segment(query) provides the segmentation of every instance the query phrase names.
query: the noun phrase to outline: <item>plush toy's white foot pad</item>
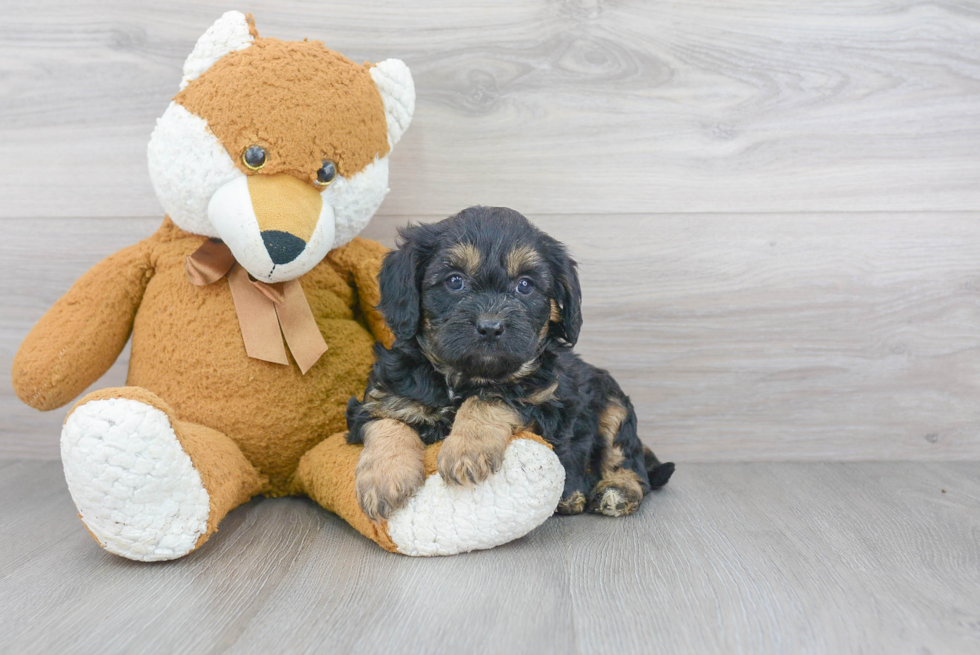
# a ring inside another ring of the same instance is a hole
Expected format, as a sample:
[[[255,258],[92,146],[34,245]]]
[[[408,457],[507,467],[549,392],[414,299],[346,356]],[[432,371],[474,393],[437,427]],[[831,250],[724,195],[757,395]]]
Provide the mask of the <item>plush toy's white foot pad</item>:
[[[388,534],[402,554],[414,556],[450,555],[474,550],[491,548],[524,536],[553,514],[563,490],[565,472],[558,458],[552,450],[540,443],[526,439],[516,439],[508,445],[501,469],[481,484],[471,487],[449,486],[439,474],[430,475],[409,502],[388,520]]]
[[[69,489],[83,522],[107,551],[133,560],[154,561],[175,559],[191,552],[206,529],[210,508],[209,496],[189,456],[184,452],[165,413],[149,405],[133,400],[120,398],[91,401],[73,410],[62,429],[61,448],[64,470]]]

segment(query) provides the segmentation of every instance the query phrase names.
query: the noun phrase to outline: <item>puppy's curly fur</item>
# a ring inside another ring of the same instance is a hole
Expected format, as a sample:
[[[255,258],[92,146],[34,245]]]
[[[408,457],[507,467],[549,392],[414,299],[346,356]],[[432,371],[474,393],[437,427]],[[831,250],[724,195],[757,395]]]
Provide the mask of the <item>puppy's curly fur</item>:
[[[399,248],[387,255],[380,274],[381,310],[397,339],[390,351],[379,344],[363,402],[352,397],[347,410],[350,443],[366,443],[358,475],[379,483],[358,484],[359,502],[371,518],[385,518],[406,500],[414,489],[383,483],[387,471],[369,470],[373,461],[386,461],[372,453],[385,431],[371,429],[379,421],[401,421],[426,445],[444,439],[438,470],[449,484],[479,483],[500,466],[508,438],[519,428],[529,428],[552,444],[566,471],[566,484],[557,512],[571,514],[589,511],[617,517],[635,512],[644,494],[667,483],[674,469],[673,463],[661,463],[638,439],[636,415],[629,399],[608,372],[584,363],[572,350],[581,328],[581,293],[575,265],[563,245],[530,224],[524,216],[507,208],[473,207],[438,223],[410,227],[401,231]],[[394,472],[400,479],[421,480],[403,467],[420,467],[417,456]]]

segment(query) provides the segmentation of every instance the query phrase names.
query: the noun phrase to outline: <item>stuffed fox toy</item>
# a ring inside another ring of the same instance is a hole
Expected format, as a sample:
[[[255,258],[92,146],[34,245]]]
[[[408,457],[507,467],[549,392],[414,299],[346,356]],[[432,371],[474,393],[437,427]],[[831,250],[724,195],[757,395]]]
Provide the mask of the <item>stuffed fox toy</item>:
[[[101,377],[133,336],[127,387],[101,389],[82,398],[67,415],[60,440],[65,476],[81,520],[98,543],[114,554],[141,561],[175,559],[202,546],[229,511],[256,495],[306,494],[386,549],[412,555],[449,554],[498,545],[526,534],[552,514],[561,492],[564,474],[555,454],[535,435],[521,434],[510,442],[502,470],[477,487],[448,487],[435,472],[436,446],[426,453],[427,482],[388,522],[371,522],[355,500],[355,469],[361,447],[346,444],[344,410],[349,397],[363,393],[376,340],[388,345],[393,339],[379,311],[378,274],[385,248],[357,237],[387,193],[389,154],[407,128],[414,111],[414,85],[409,69],[399,59],[359,66],[316,41],[286,42],[258,36],[251,16],[228,11],[200,39],[185,63],[180,89],[154,129],[148,149],[150,179],[167,215],[156,234],[103,260],[78,280],[30,331],[14,359],[12,377],[17,395],[40,411],[63,407]]]

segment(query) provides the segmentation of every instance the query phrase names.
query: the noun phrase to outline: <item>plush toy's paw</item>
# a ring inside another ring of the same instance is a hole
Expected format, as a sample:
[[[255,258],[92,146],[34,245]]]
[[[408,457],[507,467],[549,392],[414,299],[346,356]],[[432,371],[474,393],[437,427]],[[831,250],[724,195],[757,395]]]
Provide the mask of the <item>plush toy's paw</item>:
[[[77,407],[66,420],[61,436],[61,452],[68,487],[82,520],[90,532],[107,551],[133,560],[152,561],[175,559],[192,551],[206,531],[211,501],[198,472],[178,441],[169,418],[162,410],[125,397],[89,401]]]
[[[356,492],[357,500],[363,512],[374,521],[388,519],[394,511],[404,506],[410,497],[424,482],[424,469],[420,459],[409,458],[399,461],[388,458],[366,456],[369,452],[365,450],[356,468]]]
[[[402,509],[395,511],[387,523],[387,531],[398,552],[414,556],[447,555],[494,547],[524,536],[552,515],[563,491],[565,472],[556,454],[539,439],[516,437],[506,447],[499,470],[481,483],[470,486],[449,485],[442,475],[429,475],[422,486]]]
[[[470,485],[482,483],[493,473],[498,472],[503,463],[507,441],[498,439],[478,439],[451,434],[444,442],[438,458],[438,471],[446,482],[453,485]]]

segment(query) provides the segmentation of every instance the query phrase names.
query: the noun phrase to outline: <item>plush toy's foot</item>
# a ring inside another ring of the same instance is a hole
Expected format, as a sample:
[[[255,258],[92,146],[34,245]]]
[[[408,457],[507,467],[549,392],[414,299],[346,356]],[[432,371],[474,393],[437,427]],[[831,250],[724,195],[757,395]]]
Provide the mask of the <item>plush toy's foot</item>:
[[[564,486],[564,469],[554,452],[538,438],[526,438],[533,435],[521,435],[511,441],[506,450],[501,468],[482,483],[470,487],[446,484],[439,474],[429,474],[422,488],[412,497],[404,508],[395,512],[388,522],[388,532],[400,553],[416,556],[446,555],[494,547],[522,537],[541,524],[554,513]]]
[[[136,387],[124,387],[92,393],[77,404],[65,420],[61,441],[62,460],[68,486],[81,518],[93,537],[108,551],[133,560],[146,561],[171,560],[185,555],[203,544],[226,513],[261,489],[263,481],[229,438],[211,429],[174,420],[170,408],[154,394]]]
[[[363,513],[357,503],[354,490],[354,473],[361,447],[347,445],[344,433],[330,437],[305,455],[297,472],[297,491],[306,493],[326,508],[342,517],[356,529],[388,550],[412,556],[448,555],[494,547],[524,536],[552,515],[563,490],[564,470],[554,452],[536,435],[522,433],[514,438],[507,447],[501,469],[482,483],[469,487],[447,485],[436,471],[440,443],[427,447],[425,455],[426,481],[405,506],[395,511],[388,521],[372,522]]]

